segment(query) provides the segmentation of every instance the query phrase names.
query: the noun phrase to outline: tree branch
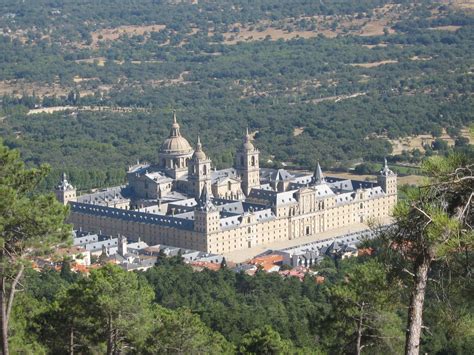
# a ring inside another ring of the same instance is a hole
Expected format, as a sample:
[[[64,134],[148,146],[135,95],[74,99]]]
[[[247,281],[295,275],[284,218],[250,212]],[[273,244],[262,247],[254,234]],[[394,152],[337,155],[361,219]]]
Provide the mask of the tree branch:
[[[15,278],[12,283],[8,301],[6,315],[6,319],[8,323],[13,303],[14,297],[16,291],[16,287],[19,282],[19,281],[22,276],[24,269],[24,264],[20,262],[20,267]]]

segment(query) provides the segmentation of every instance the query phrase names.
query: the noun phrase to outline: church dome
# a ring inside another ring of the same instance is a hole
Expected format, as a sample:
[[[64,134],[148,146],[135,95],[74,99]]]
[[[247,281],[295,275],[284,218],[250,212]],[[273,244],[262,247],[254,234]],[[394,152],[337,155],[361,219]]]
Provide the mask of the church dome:
[[[176,120],[176,115],[174,115],[173,122],[170,134],[168,138],[163,142],[160,148],[160,153],[171,154],[185,154],[192,153],[193,150],[189,143],[185,138],[181,136],[180,131],[180,127]]]
[[[192,152],[192,148],[189,143],[186,139],[180,136],[176,137],[170,137],[165,140],[161,146],[160,151],[164,153],[172,153],[183,154],[187,153]]]
[[[246,150],[252,150],[254,149],[254,145],[249,141],[245,141],[243,145],[243,148]]]

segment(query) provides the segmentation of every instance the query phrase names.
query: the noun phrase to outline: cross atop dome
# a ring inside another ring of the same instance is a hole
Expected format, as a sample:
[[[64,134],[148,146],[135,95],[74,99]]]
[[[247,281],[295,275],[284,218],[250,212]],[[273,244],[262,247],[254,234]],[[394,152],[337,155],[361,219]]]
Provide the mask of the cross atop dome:
[[[173,122],[170,134],[170,137],[181,137],[180,130],[180,126],[177,121],[176,112],[176,110],[173,110]]]

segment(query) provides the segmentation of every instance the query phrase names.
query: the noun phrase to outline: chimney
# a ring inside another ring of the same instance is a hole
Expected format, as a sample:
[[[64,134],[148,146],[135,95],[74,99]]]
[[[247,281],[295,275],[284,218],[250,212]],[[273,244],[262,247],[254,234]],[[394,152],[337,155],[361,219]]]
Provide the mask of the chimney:
[[[127,253],[127,239],[125,236],[119,235],[118,236],[118,252],[121,256],[125,256]]]

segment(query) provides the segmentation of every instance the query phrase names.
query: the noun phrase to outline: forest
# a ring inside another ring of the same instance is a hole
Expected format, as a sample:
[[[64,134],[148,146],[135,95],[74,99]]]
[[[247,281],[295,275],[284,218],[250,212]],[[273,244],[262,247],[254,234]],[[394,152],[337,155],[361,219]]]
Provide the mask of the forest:
[[[25,2],[2,0],[0,4],[6,11],[0,19],[0,94],[1,137],[9,147],[20,149],[27,164],[49,163],[54,168],[44,187],[51,188],[63,170],[81,190],[123,183],[127,166],[139,160],[156,161],[159,146],[168,133],[172,109],[177,111],[183,134],[193,143],[199,131],[205,149],[217,167],[229,166],[246,126],[255,134],[255,143],[263,153],[262,163],[268,166],[293,166],[312,169],[318,160],[326,168],[347,168],[358,162],[374,163],[393,153],[391,140],[427,133],[437,137],[445,129],[462,150],[470,150],[463,129],[473,124],[473,90],[472,61],[474,17],[470,11],[431,2],[331,1],[321,3],[310,1],[204,1],[194,6],[186,1],[92,2],[87,1]],[[421,152],[408,149],[388,160],[419,164]],[[70,106],[70,111],[27,115],[31,108]],[[238,41],[230,39],[247,32],[252,34]],[[250,37],[269,32],[267,36],[259,41]],[[291,37],[278,39],[278,30]],[[373,33],[364,33],[366,28],[379,28]]]
[[[315,269],[325,278],[324,284],[317,284],[310,275],[302,282],[295,278],[284,279],[279,274],[268,274],[262,271],[253,276],[238,274],[226,268],[216,271],[193,272],[192,268],[176,258],[161,260],[157,266],[143,273],[128,273],[118,267],[108,266],[93,272],[89,278],[70,272],[67,261],[60,270],[27,271],[25,283],[29,286],[23,292],[18,294],[12,321],[12,347],[18,352],[43,353],[69,353],[73,331],[75,352],[84,353],[104,353],[107,339],[107,315],[126,316],[116,326],[131,353],[149,354],[164,353],[252,353],[293,354],[354,353],[357,327],[352,317],[356,314],[352,305],[344,301],[339,292],[348,292],[353,298],[374,302],[370,320],[370,327],[363,341],[371,346],[363,353],[376,354],[383,352],[394,354],[403,352],[405,316],[408,292],[389,271],[382,246],[371,245],[379,250],[377,257],[351,259],[334,261],[329,258]],[[432,272],[437,281],[430,284],[425,305],[425,329],[421,351],[425,353],[448,354],[470,354],[474,346],[473,326],[472,279],[462,271],[465,260],[461,257],[448,268],[441,263],[434,265]],[[346,284],[347,277],[353,277],[357,285]]]

